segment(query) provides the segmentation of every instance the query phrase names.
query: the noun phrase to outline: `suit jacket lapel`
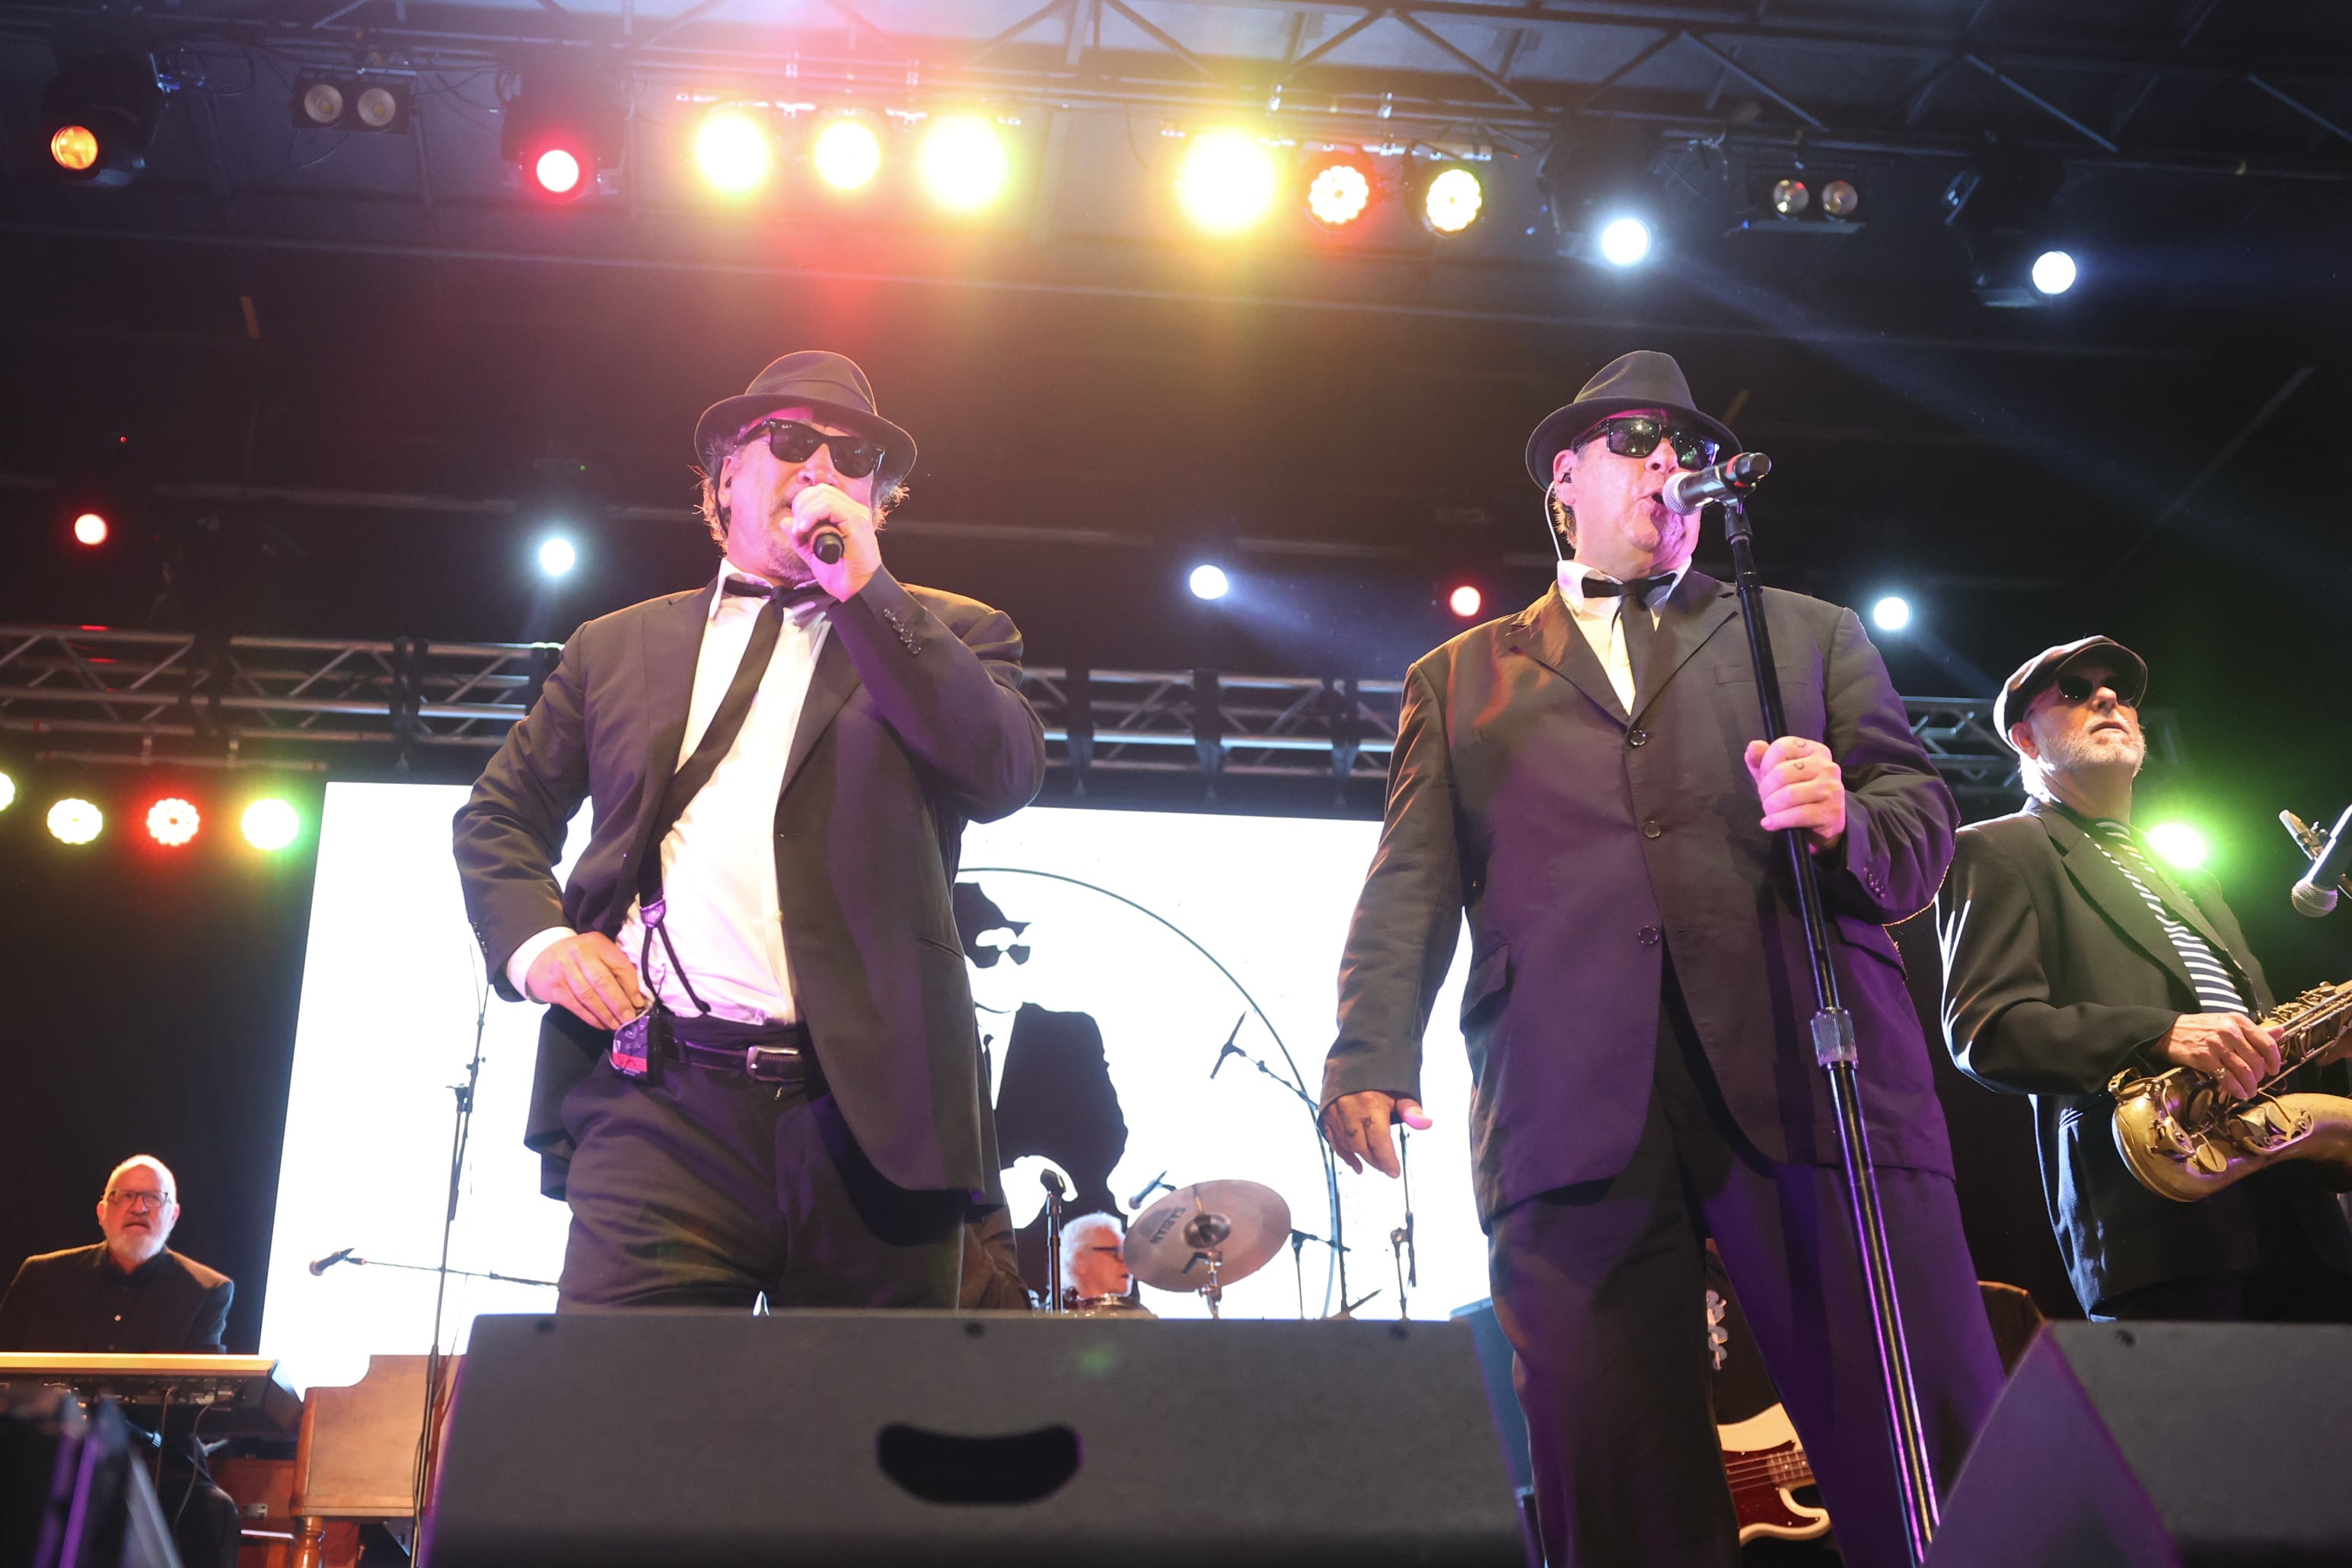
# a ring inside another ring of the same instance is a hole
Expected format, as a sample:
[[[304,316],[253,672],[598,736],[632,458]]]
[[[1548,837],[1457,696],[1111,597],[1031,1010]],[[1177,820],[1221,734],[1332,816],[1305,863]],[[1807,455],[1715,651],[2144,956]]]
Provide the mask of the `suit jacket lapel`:
[[[2067,872],[2084,896],[2102,911],[2134,944],[2179,979],[2193,994],[2195,984],[2177,949],[2144,900],[2112,860],[2075,822],[2056,807],[2036,800],[2028,808],[2043,825],[2059,851]]]
[[[1521,614],[1505,641],[1509,650],[1528,656],[1570,682],[1621,725],[1631,721],[1605,670],[1585,635],[1576,626],[1556,584],[1545,596]]]
[[[674,596],[651,607],[639,623],[647,721],[638,814],[631,839],[639,857],[650,851],[645,841],[669,780],[683,761],[684,739],[700,653],[717,584],[715,580],[698,592]]]
[[[860,682],[854,662],[838,638],[827,634],[820,648],[798,718],[779,794],[789,788],[817,741]]]
[[[1736,608],[1736,597],[1730,586],[1694,570],[1688,572],[1659,610],[1655,631],[1643,668],[1635,672],[1637,719],[1654,705],[1661,690],[1687,660],[1731,617]]]

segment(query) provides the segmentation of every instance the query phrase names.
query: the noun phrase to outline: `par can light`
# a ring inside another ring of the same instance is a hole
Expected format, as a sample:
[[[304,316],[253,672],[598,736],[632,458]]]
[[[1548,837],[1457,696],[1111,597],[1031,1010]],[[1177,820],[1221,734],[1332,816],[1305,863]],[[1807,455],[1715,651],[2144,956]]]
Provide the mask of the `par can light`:
[[[838,193],[852,194],[866,189],[879,174],[884,154],[879,139],[871,126],[857,119],[840,116],[825,123],[817,132],[810,157],[822,183]]]
[[[1843,219],[1850,217],[1858,210],[1860,203],[1858,188],[1845,179],[1833,179],[1824,184],[1822,191],[1822,204],[1824,213],[1832,218]]]
[[[1913,616],[1912,607],[1904,597],[1890,595],[1880,598],[1872,605],[1871,616],[1873,625],[1879,630],[1892,633],[1906,629],[1911,623]]]
[[[47,826],[52,836],[65,844],[77,846],[89,844],[100,836],[103,826],[103,816],[99,807],[89,801],[76,797],[68,797],[54,803],[47,816]]]
[[[765,129],[752,114],[736,107],[716,109],[704,117],[695,132],[692,148],[694,162],[705,184],[727,195],[742,195],[759,187],[767,178],[771,158],[770,142]]]
[[[1473,619],[1479,614],[1483,605],[1483,597],[1479,589],[1472,584],[1461,584],[1453,590],[1448,600],[1449,608],[1455,616],[1466,620]]]
[[[1811,205],[1811,197],[1810,190],[1801,179],[1782,178],[1773,185],[1770,197],[1773,209],[1783,216],[1793,216],[1802,214]]]
[[[2076,261],[2065,250],[2053,248],[2041,253],[2031,265],[2030,277],[2033,288],[2043,296],[2054,297],[2069,290],[2078,279]]]
[[[2172,820],[2157,824],[2147,830],[2147,839],[2161,858],[2174,865],[2187,868],[2200,868],[2210,857],[2210,846],[2203,834],[2189,822]]]
[[[1258,140],[1237,131],[1215,130],[1190,136],[1180,167],[1176,188],[1181,207],[1197,227],[1219,237],[1234,236],[1255,226],[1270,214],[1278,196],[1279,178],[1274,153]]]
[[[72,526],[74,536],[79,542],[86,546],[94,547],[104,543],[110,534],[110,526],[105,517],[95,511],[83,511],[75,518]]]
[[[1338,230],[1353,224],[1369,209],[1374,188],[1370,168],[1362,159],[1349,154],[1326,154],[1313,162],[1305,196],[1309,217],[1325,229]]]
[[[1602,258],[1614,267],[1628,268],[1640,264],[1650,255],[1653,240],[1649,226],[1638,217],[1622,216],[1607,223],[1601,229],[1599,242]]]
[[[16,785],[12,776],[0,771],[0,810],[6,810],[16,800],[17,792]]]
[[[1443,165],[1430,178],[1423,193],[1422,216],[1427,226],[1441,237],[1464,233],[1479,220],[1484,209],[1484,185],[1475,172],[1464,164]]]
[[[146,814],[145,824],[150,836],[156,843],[168,847],[183,847],[194,838],[200,827],[200,814],[192,802],[177,797],[166,797],[154,802]]]
[[[244,836],[252,846],[266,852],[276,852],[291,845],[299,832],[299,818],[293,806],[282,798],[267,797],[251,803],[241,817],[241,828]]]
[[[1223,598],[1229,591],[1230,582],[1223,569],[1213,563],[1203,563],[1194,567],[1188,578],[1188,584],[1194,596],[1206,602]]]
[[[918,174],[929,196],[941,207],[955,214],[980,212],[995,203],[1010,182],[1010,159],[1001,130],[993,121],[977,115],[950,115],[936,121],[924,134],[917,152]]]

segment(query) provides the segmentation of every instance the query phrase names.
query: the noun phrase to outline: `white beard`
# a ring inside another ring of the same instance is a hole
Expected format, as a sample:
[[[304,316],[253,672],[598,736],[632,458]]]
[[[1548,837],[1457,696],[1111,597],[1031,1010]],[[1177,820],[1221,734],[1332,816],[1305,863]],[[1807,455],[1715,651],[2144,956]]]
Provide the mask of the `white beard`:
[[[2067,734],[2053,738],[2042,744],[2042,764],[2047,771],[2067,773],[2126,764],[2135,777],[2145,763],[2146,748],[2145,737],[2137,732],[2120,733],[2112,732]]]

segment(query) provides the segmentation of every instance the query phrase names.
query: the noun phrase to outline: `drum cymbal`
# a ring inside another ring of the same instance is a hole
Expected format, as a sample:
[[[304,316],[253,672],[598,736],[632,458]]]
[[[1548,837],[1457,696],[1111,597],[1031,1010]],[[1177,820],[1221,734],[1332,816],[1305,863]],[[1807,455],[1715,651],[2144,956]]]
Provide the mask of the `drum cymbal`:
[[[1179,1188],[1146,1208],[1130,1222],[1121,1252],[1138,1280],[1171,1292],[1202,1289],[1210,1283],[1209,1260],[1217,1260],[1217,1283],[1228,1287],[1269,1263],[1289,1237],[1291,1216],[1286,1200],[1271,1187],[1244,1180],[1213,1180]]]

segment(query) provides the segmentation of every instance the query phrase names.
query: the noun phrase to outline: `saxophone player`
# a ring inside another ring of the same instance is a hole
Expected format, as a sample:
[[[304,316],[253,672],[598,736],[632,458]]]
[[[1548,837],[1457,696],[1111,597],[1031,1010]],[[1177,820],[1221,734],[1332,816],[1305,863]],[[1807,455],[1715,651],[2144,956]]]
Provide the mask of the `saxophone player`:
[[[2010,677],[1995,703],[1994,723],[2019,754],[2027,803],[2020,813],[1963,828],[1937,906],[1945,971],[1942,1014],[1948,1046],[1961,1069],[1992,1089],[2032,1096],[2048,1214],[2077,1296],[2092,1318],[2352,1322],[2352,1226],[2309,1171],[2284,1163],[2192,1204],[2157,1195],[2135,1180],[2115,1143],[2109,1081],[2117,1071],[2191,1068],[2241,1100],[2280,1068],[2278,1031],[2256,1022],[2273,1004],[2263,971],[2210,875],[2164,867],[2132,826],[2133,785],[2147,752],[2137,710],[2148,681],[2145,661],[2114,639],[2095,636],[2043,650]]]

